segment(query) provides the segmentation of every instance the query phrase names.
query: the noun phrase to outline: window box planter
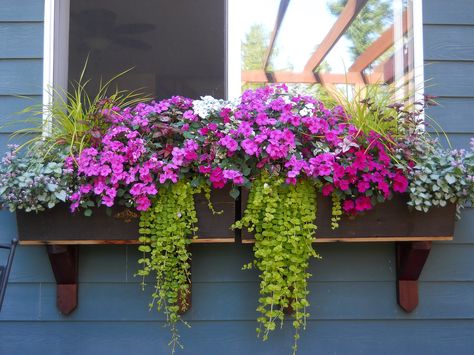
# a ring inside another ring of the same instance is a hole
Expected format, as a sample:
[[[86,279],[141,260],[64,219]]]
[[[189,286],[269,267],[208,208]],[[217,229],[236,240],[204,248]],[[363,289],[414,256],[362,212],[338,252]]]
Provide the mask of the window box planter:
[[[40,213],[26,213],[21,210],[17,211],[18,236],[21,244],[126,244],[138,244],[138,228],[139,214],[123,207],[114,207],[111,214],[107,214],[105,208],[97,208],[90,217],[84,216],[82,212],[70,213],[68,205],[62,204]],[[223,213],[214,215],[209,209],[207,199],[201,194],[195,197],[196,210],[198,217],[198,237],[192,242],[201,243],[211,243],[234,242],[235,238],[234,233],[230,228],[235,219],[235,202],[229,195],[229,188],[218,190],[213,190],[211,194],[211,200],[216,211],[223,211]]]
[[[455,213],[456,209],[455,205],[450,204],[445,207],[433,207],[426,213],[408,209],[408,195],[395,195],[393,199],[377,205],[371,210],[363,214],[352,217],[343,215],[339,222],[339,226],[336,230],[331,229],[331,199],[319,195],[317,203],[317,218],[316,222],[317,228],[315,242],[383,242],[453,240],[454,231]],[[253,235],[242,230],[242,243],[254,243]],[[248,191],[242,191],[242,211],[245,209]]]

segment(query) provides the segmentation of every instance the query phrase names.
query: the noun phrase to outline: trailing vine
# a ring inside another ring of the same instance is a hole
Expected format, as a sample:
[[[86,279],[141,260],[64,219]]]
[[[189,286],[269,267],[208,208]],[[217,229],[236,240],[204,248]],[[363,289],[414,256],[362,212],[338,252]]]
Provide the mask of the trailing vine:
[[[141,214],[140,223],[140,240],[142,244],[138,249],[143,252],[143,257],[138,261],[142,268],[137,274],[143,277],[142,287],[145,287],[145,277],[152,275],[155,279],[155,290],[152,294],[152,301],[149,309],[156,307],[159,311],[163,310],[172,335],[170,344],[173,354],[177,346],[181,347],[177,325],[181,320],[180,311],[184,311],[188,306],[186,302],[187,296],[190,292],[190,265],[191,253],[188,247],[191,242],[190,235],[194,235],[197,230],[195,226],[197,220],[193,195],[200,190],[192,187],[188,182],[180,181],[178,183],[167,186],[161,188],[153,203],[151,208]]]
[[[332,211],[331,224],[331,228],[334,230],[338,228],[339,226],[339,222],[341,218],[342,214],[342,209],[341,200],[339,196],[335,193],[333,192],[331,196],[332,202]]]
[[[313,183],[305,179],[294,185],[286,185],[283,178],[269,175],[264,172],[253,184],[250,191],[247,206],[242,219],[235,224],[235,228],[246,228],[255,234],[254,262],[243,267],[250,268],[255,265],[260,272],[260,296],[257,309],[260,315],[257,319],[258,323],[257,334],[267,341],[270,332],[276,329],[278,322],[281,328],[284,322],[285,310],[291,308],[293,312],[293,326],[295,330],[293,351],[296,352],[300,329],[305,329],[309,303],[307,299],[308,292],[307,281],[311,274],[307,272],[310,257],[319,257],[312,247],[312,243],[316,227],[314,223],[316,216],[316,191]]]

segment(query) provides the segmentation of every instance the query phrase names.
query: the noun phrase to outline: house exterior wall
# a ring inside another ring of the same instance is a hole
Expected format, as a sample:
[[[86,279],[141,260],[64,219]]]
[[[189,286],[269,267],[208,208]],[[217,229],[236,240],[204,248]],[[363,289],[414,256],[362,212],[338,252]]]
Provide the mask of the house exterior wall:
[[[299,344],[299,354],[474,354],[474,209],[467,209],[456,228],[455,241],[435,243],[422,275],[420,283],[420,304],[412,314],[405,314],[396,304],[394,243],[317,245],[323,260],[311,263],[311,318]],[[44,247],[19,246],[0,318],[0,354],[168,354],[169,329],[163,328],[163,317],[155,311],[148,312],[149,293],[141,291],[135,274],[138,255],[134,246],[80,246],[79,306],[71,316],[62,316],[55,306],[55,283]],[[251,245],[193,245],[193,307],[185,316],[193,328],[181,328],[182,342],[185,347],[179,354],[287,354],[291,352],[292,328],[290,323],[264,343],[255,337],[258,278],[255,272],[240,270],[242,264],[251,260]],[[426,92],[438,96],[443,107],[432,108],[429,112],[444,127],[454,146],[467,147],[470,136],[474,134],[474,2],[470,0],[424,0],[424,32],[425,78],[430,80]],[[43,0],[0,0],[0,125],[25,105],[24,100],[13,95],[30,95],[37,101],[41,100]],[[15,217],[4,211],[0,213],[0,242],[8,241],[16,235]],[[0,151],[4,151],[10,127],[0,130]]]

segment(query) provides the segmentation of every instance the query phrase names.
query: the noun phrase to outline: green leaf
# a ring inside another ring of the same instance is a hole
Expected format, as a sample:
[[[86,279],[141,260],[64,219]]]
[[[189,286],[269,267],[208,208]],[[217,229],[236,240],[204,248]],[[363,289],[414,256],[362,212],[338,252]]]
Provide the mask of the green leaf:
[[[240,190],[237,187],[233,186],[230,192],[230,195],[233,199],[234,197],[234,200],[238,198],[240,194]]]
[[[65,194],[67,193],[63,190],[60,191],[55,193],[56,198],[61,201],[64,202],[66,201],[67,194]]]
[[[445,180],[449,183],[447,184],[452,184],[456,182],[456,178],[453,176],[449,174],[448,173],[445,177]]]

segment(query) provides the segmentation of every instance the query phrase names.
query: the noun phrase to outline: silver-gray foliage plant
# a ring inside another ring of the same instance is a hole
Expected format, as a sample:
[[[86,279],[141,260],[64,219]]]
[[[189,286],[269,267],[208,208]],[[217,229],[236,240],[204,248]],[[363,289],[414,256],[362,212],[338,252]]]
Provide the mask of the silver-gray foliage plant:
[[[417,210],[426,212],[433,206],[445,206],[449,203],[457,204],[458,217],[461,208],[467,205],[471,207],[474,203],[474,137],[471,141],[471,149],[467,150],[463,149],[447,150],[437,147],[433,147],[424,152],[411,172],[409,189],[410,195],[410,200],[408,204]]]
[[[22,156],[17,153],[17,146],[9,145],[10,149],[3,157],[0,163],[0,209],[7,208],[12,212],[18,209],[24,210],[27,212],[36,212],[51,208],[61,202],[65,202],[71,193],[72,175],[64,167],[64,162],[66,157],[66,153],[59,150],[52,152],[46,152],[39,146],[35,147]]]

